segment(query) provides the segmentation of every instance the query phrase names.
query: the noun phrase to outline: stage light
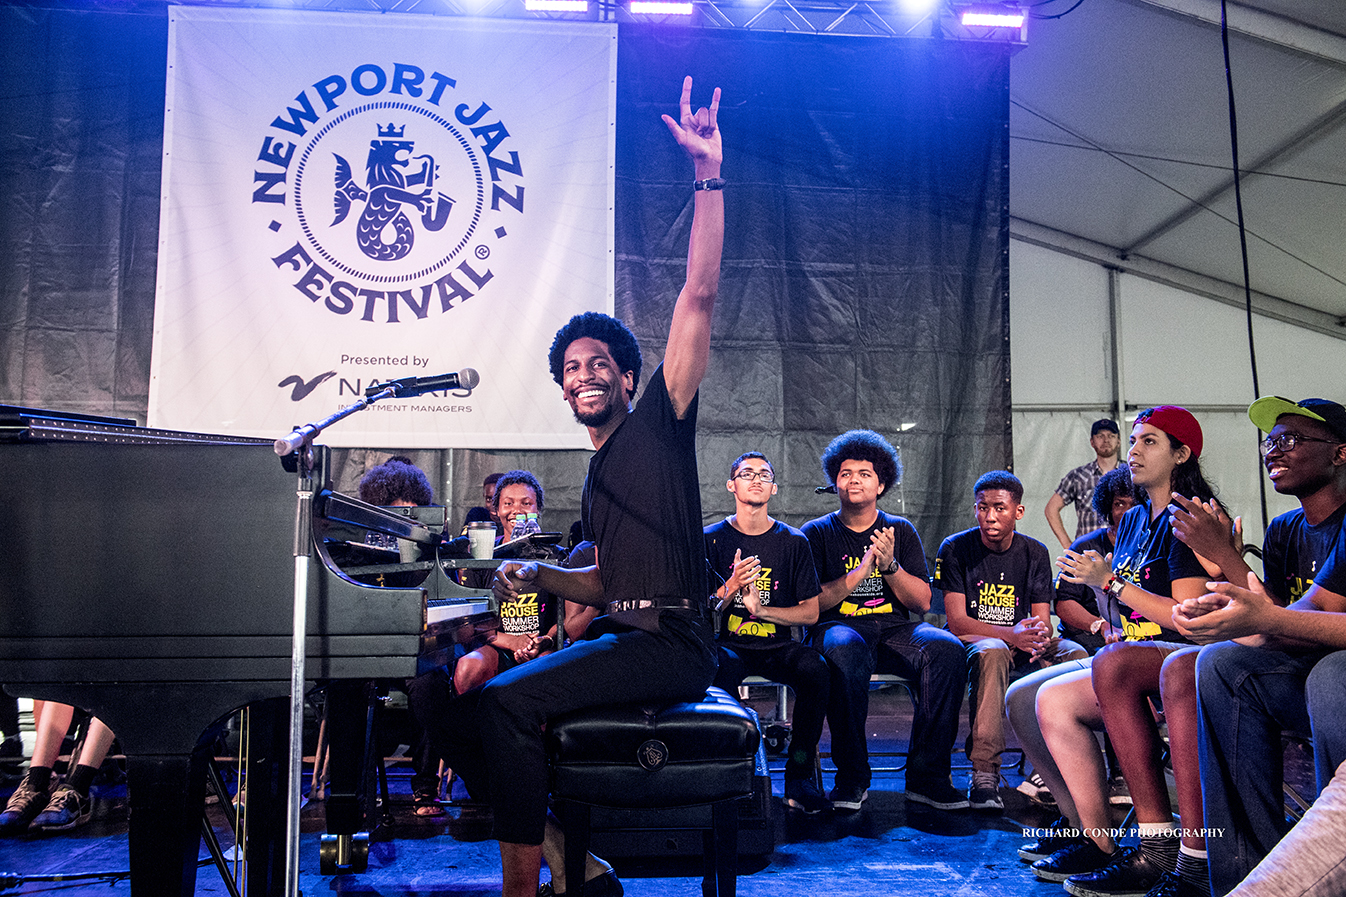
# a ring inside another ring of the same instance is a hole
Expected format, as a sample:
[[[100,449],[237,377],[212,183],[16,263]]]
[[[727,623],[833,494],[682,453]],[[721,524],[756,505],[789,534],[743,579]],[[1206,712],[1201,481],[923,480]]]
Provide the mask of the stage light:
[[[693,2],[670,2],[670,0],[630,0],[629,11],[634,14],[688,15],[693,14]]]
[[[1022,28],[1026,17],[1022,9],[1010,6],[975,6],[962,8],[960,15],[960,21],[963,26],[970,27]]]
[[[525,8],[529,11],[580,12],[588,12],[588,0],[525,0]]]
[[[899,0],[898,5],[905,14],[916,16],[924,15],[933,11],[940,4],[941,0]]]

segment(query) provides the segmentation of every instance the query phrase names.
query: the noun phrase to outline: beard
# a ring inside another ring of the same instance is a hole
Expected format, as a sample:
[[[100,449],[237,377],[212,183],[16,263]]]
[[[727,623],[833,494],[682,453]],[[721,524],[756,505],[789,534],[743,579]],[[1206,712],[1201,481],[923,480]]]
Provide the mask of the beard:
[[[587,413],[573,410],[574,418],[581,424],[587,427],[598,428],[603,426],[612,418],[614,411],[614,406],[611,402],[598,409]]]

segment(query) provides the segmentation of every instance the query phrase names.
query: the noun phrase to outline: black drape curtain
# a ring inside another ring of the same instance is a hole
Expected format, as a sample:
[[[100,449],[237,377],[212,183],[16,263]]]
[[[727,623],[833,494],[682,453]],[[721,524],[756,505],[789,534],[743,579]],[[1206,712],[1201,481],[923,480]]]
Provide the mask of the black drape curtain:
[[[714,86],[724,89],[719,118],[725,146],[726,248],[710,372],[700,400],[700,458],[708,518],[733,510],[723,487],[730,462],[745,450],[762,450],[775,463],[783,485],[773,510],[793,524],[836,508],[835,498],[813,494],[823,479],[818,456],[834,435],[851,428],[877,429],[899,447],[906,470],[901,490],[883,504],[914,519],[932,554],[942,536],[972,525],[970,488],[980,473],[1011,462],[1008,318],[1008,51],[1003,45],[658,27],[621,28],[619,41],[617,159],[617,310],[655,359],[661,355],[673,302],[683,278],[691,209],[690,168],[658,117],[675,103],[684,74],[694,75],[694,105],[705,105]]]
[[[1008,49],[962,42],[743,32],[656,26],[619,30],[616,223],[616,310],[642,340],[649,373],[662,355],[673,303],[683,279],[691,211],[690,168],[659,116],[674,113],[682,77],[693,74],[698,106],[720,85],[728,185],[726,250],[710,372],[701,395],[699,455],[707,519],[733,510],[723,487],[729,462],[746,449],[762,450],[776,463],[783,484],[773,509],[793,524],[835,508],[835,498],[812,493],[823,480],[817,457],[831,437],[853,427],[876,428],[901,448],[905,480],[884,505],[912,517],[932,553],[940,538],[972,524],[970,487],[978,474],[1010,461],[1008,302]],[[129,13],[0,5],[5,51],[0,57],[0,197],[0,402],[146,419],[162,155],[167,10]],[[575,479],[583,453],[455,452],[470,499],[483,472],[508,464],[533,467],[558,497],[579,485],[549,481],[547,471]]]

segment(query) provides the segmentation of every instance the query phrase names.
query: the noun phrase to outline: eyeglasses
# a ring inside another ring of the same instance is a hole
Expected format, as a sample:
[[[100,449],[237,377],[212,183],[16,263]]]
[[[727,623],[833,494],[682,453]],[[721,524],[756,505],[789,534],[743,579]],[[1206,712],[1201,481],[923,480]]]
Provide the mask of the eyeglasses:
[[[1341,444],[1333,440],[1313,437],[1290,433],[1287,433],[1272,437],[1268,437],[1261,442],[1259,447],[1261,456],[1265,458],[1273,449],[1285,453],[1292,452],[1299,443],[1312,442],[1331,444]]]
[[[774,480],[774,475],[772,471],[766,469],[758,470],[743,469],[735,474],[732,478],[746,482],[750,482],[754,480],[759,480],[765,483],[772,483]]]

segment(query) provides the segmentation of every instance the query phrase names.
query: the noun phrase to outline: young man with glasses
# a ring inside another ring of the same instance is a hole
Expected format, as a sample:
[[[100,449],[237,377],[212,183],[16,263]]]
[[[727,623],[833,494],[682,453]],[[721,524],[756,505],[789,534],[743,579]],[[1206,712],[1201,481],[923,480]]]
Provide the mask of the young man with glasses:
[[[1265,468],[1277,492],[1297,497],[1302,507],[1275,518],[1267,529],[1263,551],[1264,581],[1244,573],[1251,590],[1234,585],[1242,578],[1232,574],[1214,593],[1183,602],[1174,612],[1174,624],[1183,635],[1206,645],[1196,660],[1201,788],[1206,829],[1223,833],[1206,839],[1212,893],[1225,895],[1252,870],[1288,830],[1282,804],[1282,729],[1313,735],[1319,785],[1325,785],[1346,755],[1346,720],[1338,696],[1346,665],[1346,649],[1346,440],[1346,408],[1335,402],[1311,398],[1296,403],[1277,397],[1263,397],[1249,407],[1249,418],[1268,435],[1260,446]],[[1176,498],[1187,510],[1175,516],[1175,531],[1193,550],[1228,570],[1234,567],[1238,544],[1205,508]],[[1333,696],[1316,710],[1314,692]]]
[[[795,694],[794,716],[785,773],[786,804],[811,815],[832,808],[815,781],[817,747],[823,726],[829,691],[829,667],[817,650],[792,639],[791,627],[811,625],[817,621],[820,586],[807,540],[800,531],[768,516],[768,503],[777,491],[773,467],[762,453],[748,451],[733,463],[726,489],[735,496],[735,514],[704,529],[705,547],[713,583],[724,580],[714,594],[722,615],[717,638],[718,669],[714,685],[734,691],[747,675],[758,675],[788,686]]]

